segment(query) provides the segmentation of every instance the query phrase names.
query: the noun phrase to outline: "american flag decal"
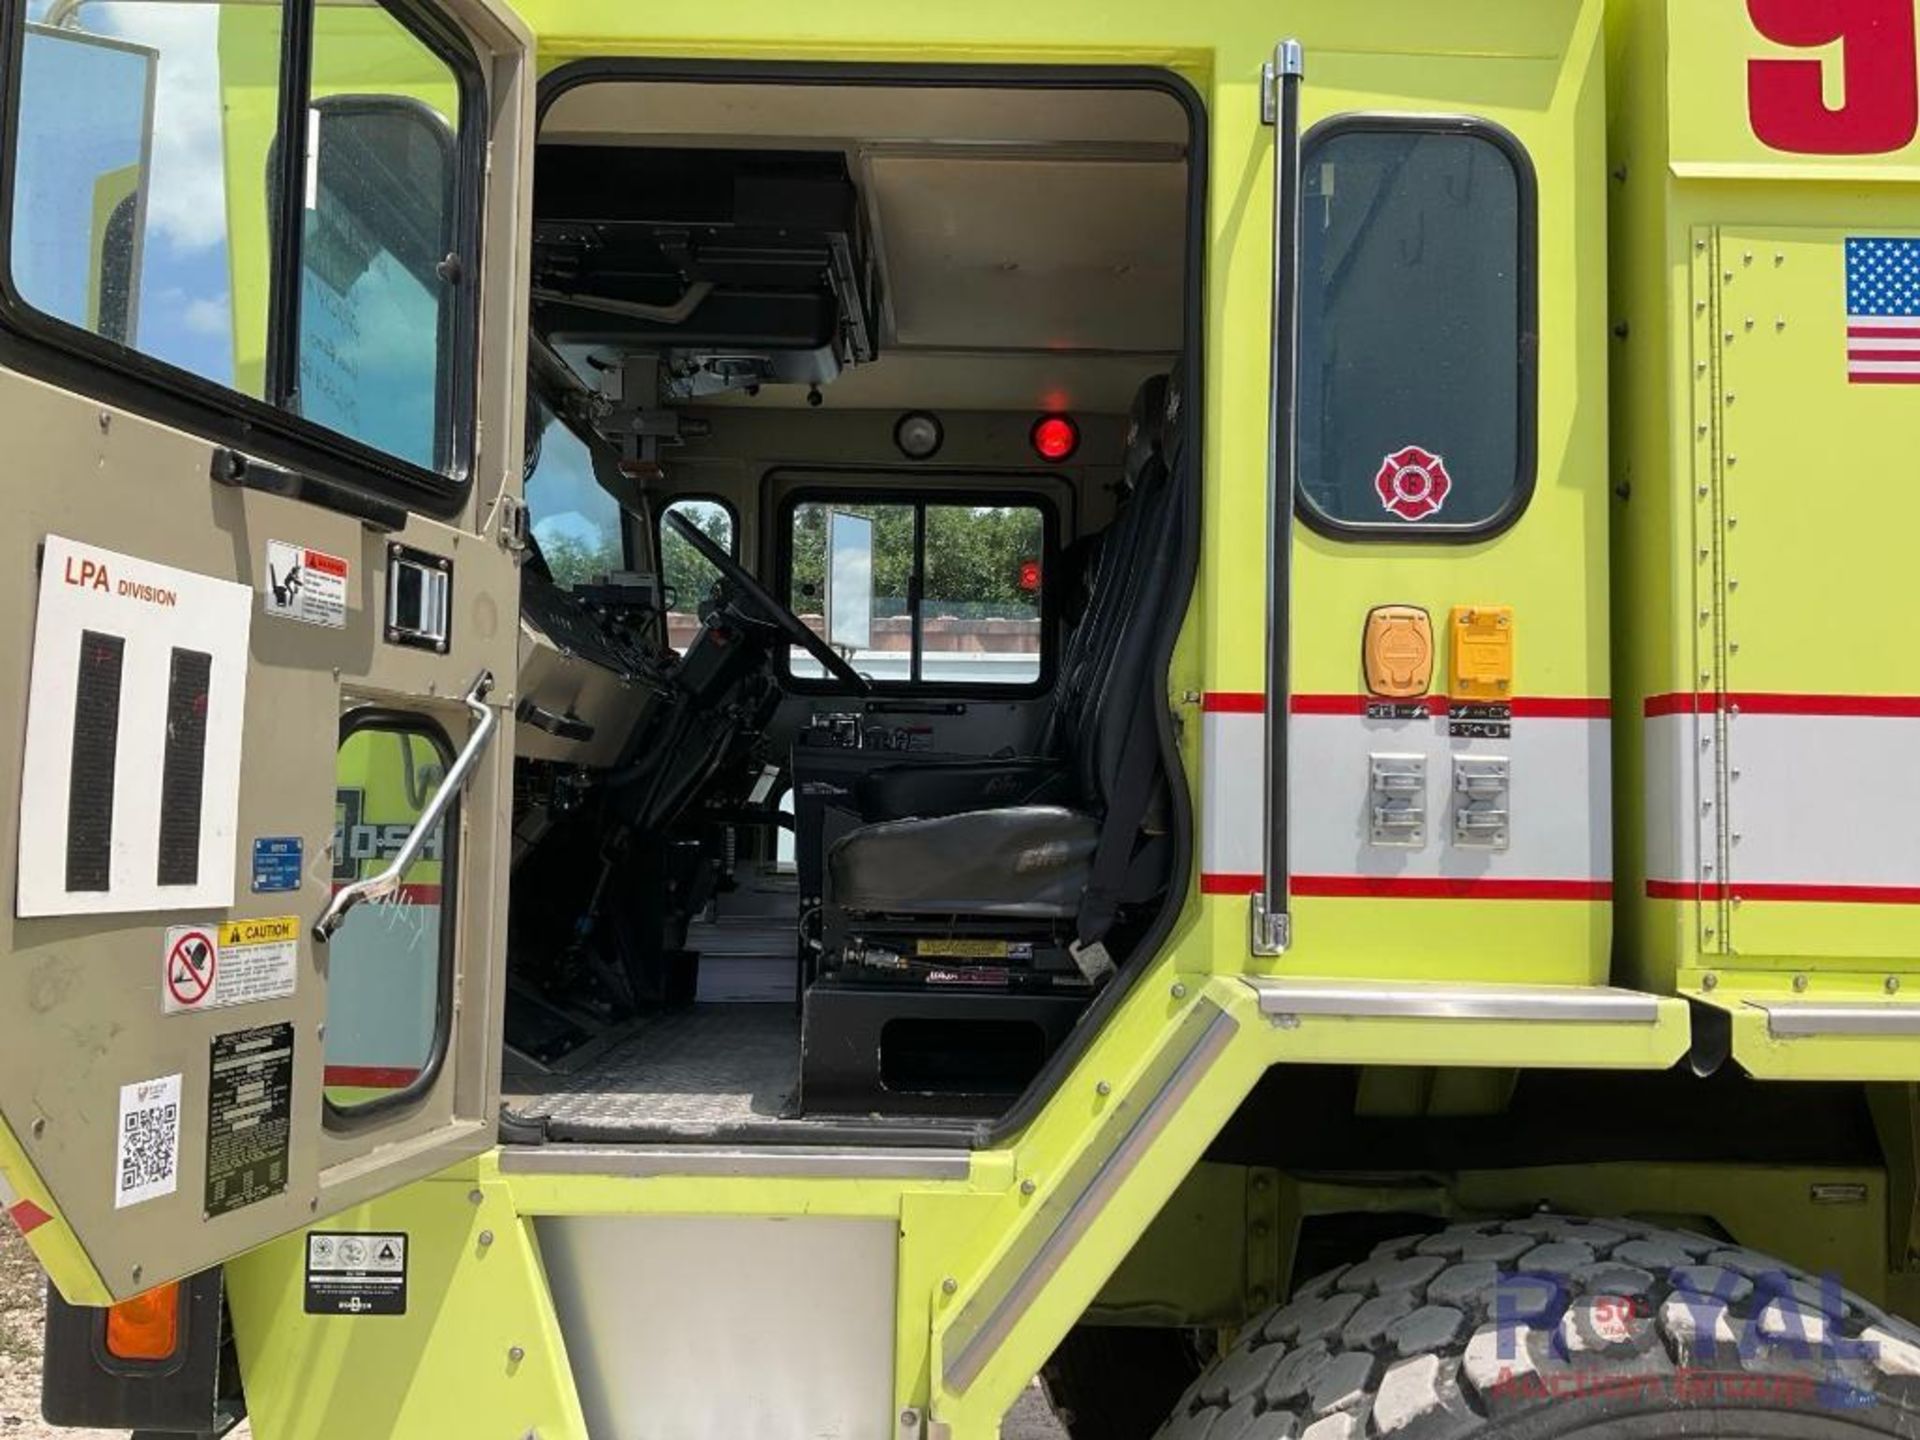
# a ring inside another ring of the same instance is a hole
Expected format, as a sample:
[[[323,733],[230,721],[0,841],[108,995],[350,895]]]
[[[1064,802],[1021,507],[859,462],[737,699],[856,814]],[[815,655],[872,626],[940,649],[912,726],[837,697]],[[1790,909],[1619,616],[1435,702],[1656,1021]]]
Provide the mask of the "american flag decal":
[[[1877,384],[1920,384],[1920,238],[1849,237],[1845,243],[1847,298],[1847,374],[1850,383]]]

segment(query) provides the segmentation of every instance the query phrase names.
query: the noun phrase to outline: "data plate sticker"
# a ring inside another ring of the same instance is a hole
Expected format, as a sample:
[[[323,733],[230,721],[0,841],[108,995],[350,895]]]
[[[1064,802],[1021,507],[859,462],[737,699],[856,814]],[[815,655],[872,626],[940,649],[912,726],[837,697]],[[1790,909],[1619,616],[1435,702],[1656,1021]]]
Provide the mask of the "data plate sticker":
[[[177,1189],[182,1075],[176,1074],[121,1086],[117,1130],[115,1208],[119,1209],[174,1193]]]
[[[406,1308],[408,1236],[400,1232],[308,1232],[305,1278],[305,1313],[312,1315],[405,1315]]]
[[[220,1215],[284,1192],[288,1181],[294,1030],[290,1022],[216,1035],[211,1045],[206,1183],[204,1209],[208,1216]]]
[[[161,1004],[166,1014],[190,1013],[291,997],[296,989],[301,922],[297,916],[274,916],[205,925],[168,927],[163,942]]]
[[[350,563],[344,558],[288,542],[269,539],[266,551],[266,585],[262,599],[266,615],[332,628],[344,628]]]
[[[303,837],[297,836],[276,836],[272,837],[257,837],[253,840],[251,889],[256,893],[295,892],[300,888],[304,853]]]

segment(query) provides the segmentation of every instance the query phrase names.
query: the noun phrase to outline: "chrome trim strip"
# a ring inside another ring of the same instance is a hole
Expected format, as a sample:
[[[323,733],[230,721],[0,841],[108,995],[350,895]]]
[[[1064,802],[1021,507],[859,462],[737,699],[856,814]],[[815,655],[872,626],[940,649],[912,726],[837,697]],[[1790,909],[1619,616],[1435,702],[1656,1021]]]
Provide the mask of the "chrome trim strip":
[[[500,1148],[500,1166],[502,1173],[538,1176],[591,1175],[622,1178],[699,1177],[897,1179],[904,1180],[966,1180],[972,1159],[967,1151],[901,1148],[850,1149],[824,1146],[780,1146],[701,1145],[669,1146],[546,1144],[537,1146],[509,1145]]]
[[[1253,978],[1245,981],[1258,995],[1261,1012],[1269,1017],[1292,1016],[1473,1021],[1547,1021],[1619,1024],[1657,1024],[1659,1017],[1658,996],[1620,988],[1508,984],[1454,985],[1406,982]]]
[[[1770,1036],[1777,1038],[1832,1036],[1885,1036],[1904,1037],[1920,1035],[1920,1004],[1909,1002],[1827,1000],[1823,1001],[1765,1000],[1746,998],[1745,1006],[1765,1013]]]
[[[1019,1246],[1008,1254],[964,1307],[948,1331],[948,1341],[959,1341],[940,1378],[953,1393],[965,1392],[1080,1239],[1100,1215],[1239,1029],[1231,1014],[1204,1001],[1182,1022],[1185,1029],[1200,1027],[1129,1127],[1082,1184],[1074,1171],[1043,1203],[1039,1224],[1051,1217],[1051,1228],[1037,1231],[1042,1238],[1022,1264]],[[997,1298],[991,1298],[1002,1283],[1006,1288]],[[1116,1118],[1124,1114],[1124,1107],[1116,1107]]]

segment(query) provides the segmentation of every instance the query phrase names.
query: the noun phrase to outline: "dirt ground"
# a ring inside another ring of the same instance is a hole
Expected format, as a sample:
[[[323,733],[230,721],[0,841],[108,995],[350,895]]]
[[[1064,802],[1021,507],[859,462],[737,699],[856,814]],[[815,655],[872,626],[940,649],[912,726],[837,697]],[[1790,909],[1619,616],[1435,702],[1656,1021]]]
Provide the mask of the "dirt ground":
[[[0,1440],[127,1440],[127,1431],[55,1429],[40,1419],[39,1402],[44,1283],[42,1273],[14,1227],[0,1218]],[[1066,1440],[1037,1386],[1030,1389],[1010,1413],[1002,1430],[1002,1440]],[[247,1440],[248,1428],[243,1425],[229,1440]]]

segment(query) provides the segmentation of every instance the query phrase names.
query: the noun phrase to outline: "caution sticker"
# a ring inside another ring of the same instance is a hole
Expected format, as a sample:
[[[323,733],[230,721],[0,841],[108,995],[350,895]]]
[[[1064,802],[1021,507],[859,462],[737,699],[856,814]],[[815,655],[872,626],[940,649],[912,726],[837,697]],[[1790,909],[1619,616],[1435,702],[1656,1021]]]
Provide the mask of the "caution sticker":
[[[347,590],[350,568],[347,559],[286,541],[268,540],[266,549],[263,609],[267,615],[330,628],[344,628],[346,617]]]
[[[161,990],[164,1014],[195,1012],[293,996],[296,989],[300,924],[298,916],[276,916],[207,925],[169,926],[162,948],[163,976]]]
[[[403,1315],[406,1310],[408,1236],[402,1232],[308,1232],[305,1274],[305,1313],[312,1315]]]

